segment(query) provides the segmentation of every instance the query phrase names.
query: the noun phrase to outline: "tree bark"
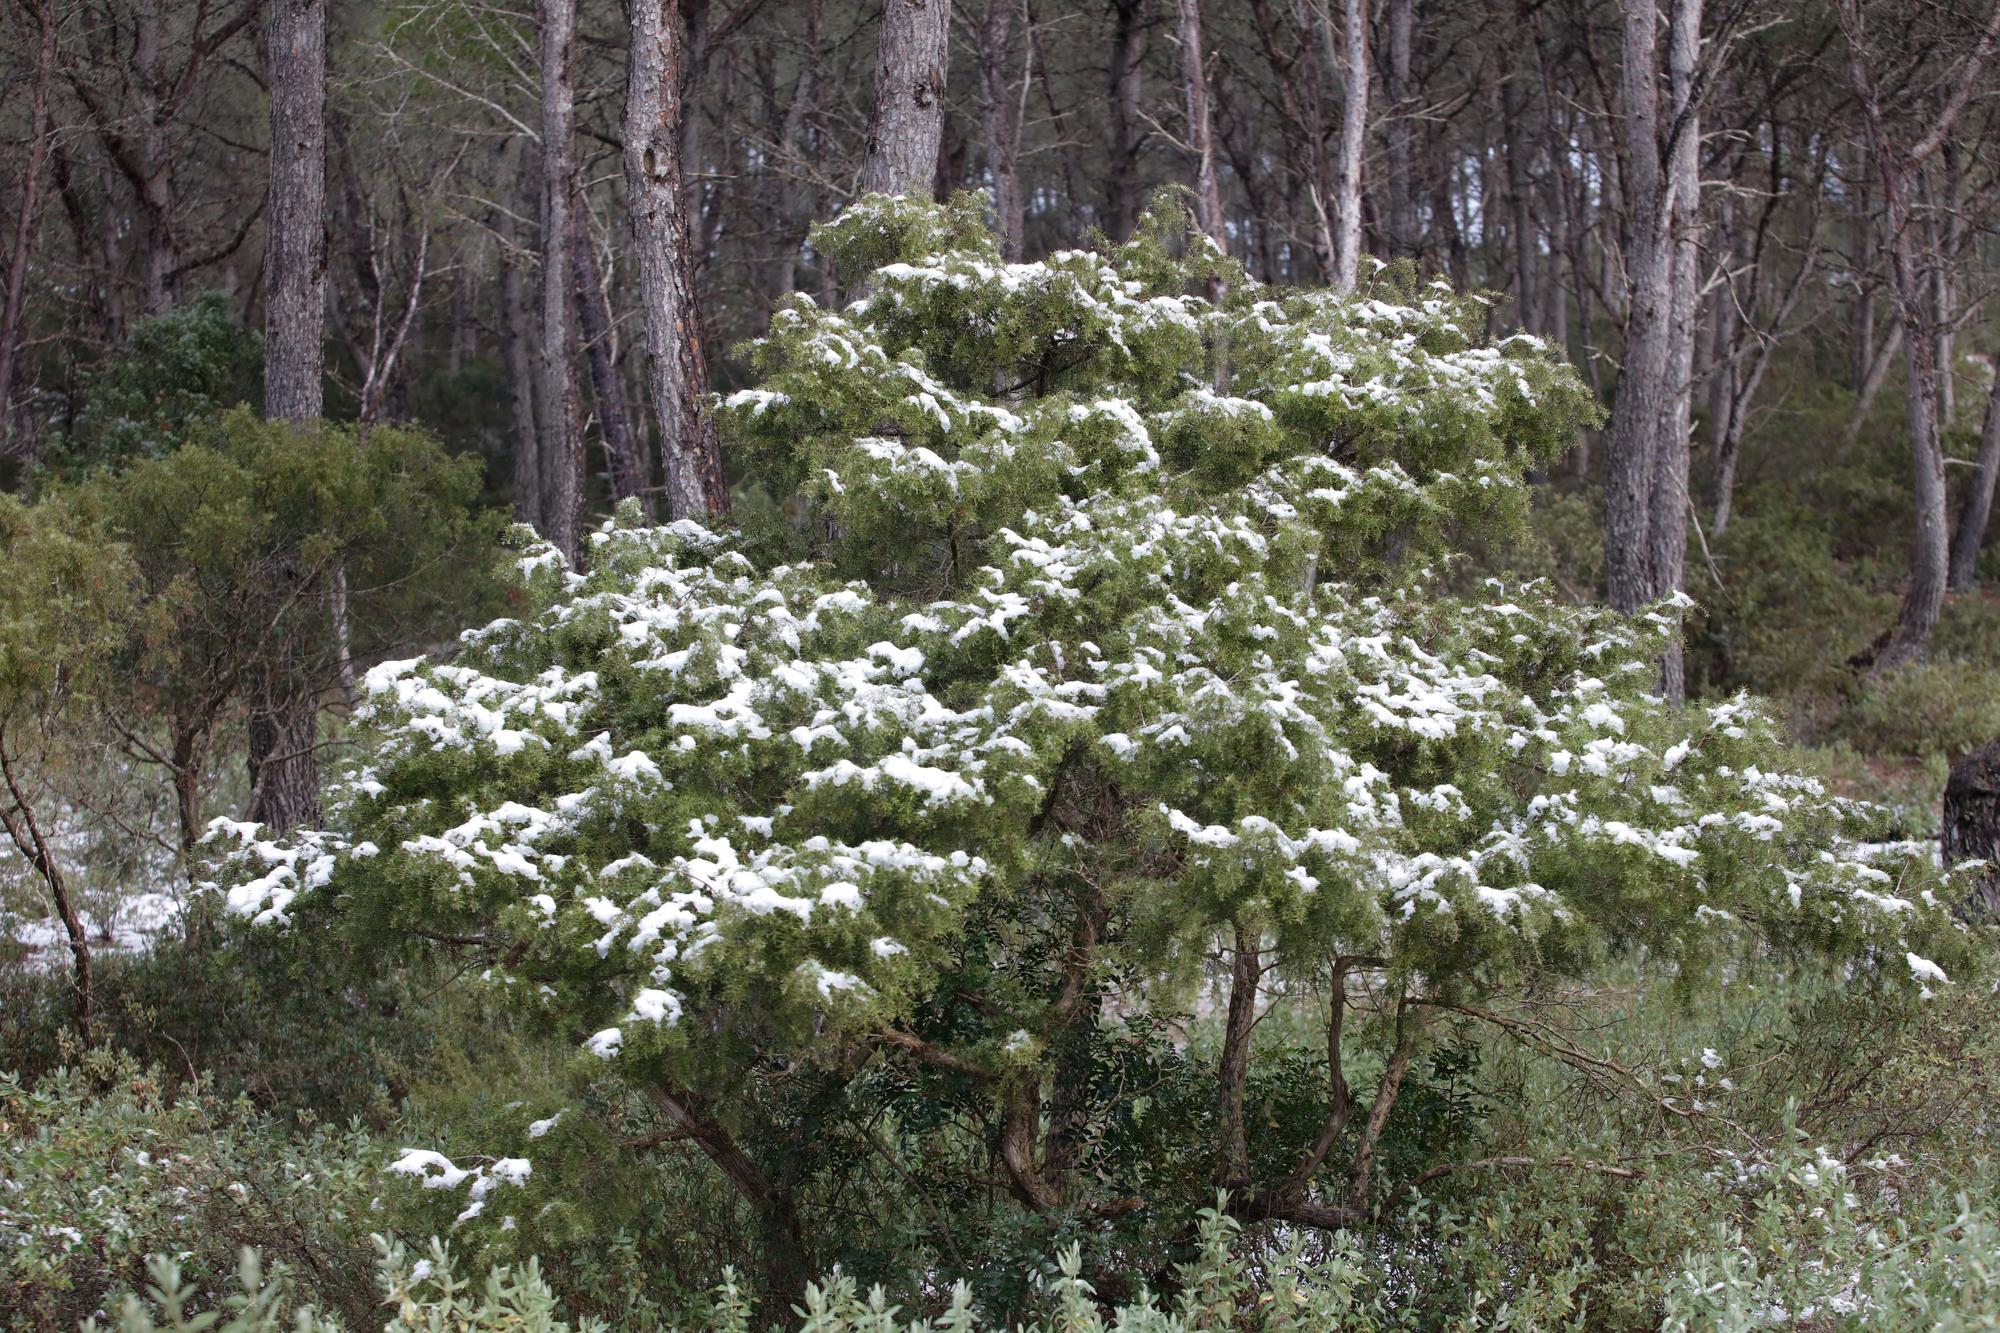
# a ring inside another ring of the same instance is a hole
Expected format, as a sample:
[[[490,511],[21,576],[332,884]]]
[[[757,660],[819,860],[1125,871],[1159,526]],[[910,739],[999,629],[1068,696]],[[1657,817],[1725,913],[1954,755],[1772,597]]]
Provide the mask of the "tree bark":
[[[1387,170],[1389,243],[1392,255],[1399,258],[1415,257],[1418,247],[1412,165],[1414,131],[1411,120],[1411,64],[1414,0],[1389,0],[1386,90],[1389,107]]]
[[[251,789],[248,818],[277,832],[312,823],[318,816],[317,721],[317,693],[305,684],[293,682],[283,670],[272,673],[253,700],[249,709],[247,759]]]
[[[726,512],[730,506],[715,425],[707,406],[709,375],[696,299],[680,159],[681,75],[684,34],[677,0],[634,0],[630,12],[632,42],[623,132],[624,161],[645,325],[647,386],[658,425],[668,516],[676,520]]]
[[[517,186],[510,201],[502,188],[502,202],[493,210],[498,256],[499,315],[498,330],[502,368],[508,383],[508,399],[511,440],[511,486],[515,519],[541,532],[540,434],[537,417],[535,360],[529,335],[533,318],[521,272],[521,255],[525,253],[517,211],[531,196],[530,145],[523,143],[515,178]],[[496,158],[504,176],[505,141],[496,146]]]
[[[1361,250],[1361,212],[1364,158],[1369,122],[1369,25],[1367,0],[1344,0],[1344,26],[1341,62],[1343,85],[1341,138],[1336,166],[1336,192],[1333,210],[1334,250],[1333,286],[1340,292],[1352,292],[1358,279]]]
[[[1946,868],[1967,860],[1984,860],[1988,862],[1965,905],[1979,916],[1990,916],[2000,911],[2000,739],[1993,740],[1959,759],[1951,766],[1944,795],[1940,856]]]
[[[18,210],[6,270],[4,301],[0,301],[0,459],[23,451],[14,434],[13,394],[28,269],[38,219],[42,177],[51,150],[51,84],[56,56],[56,18],[53,0],[40,0],[35,12],[40,31],[35,81],[32,93],[27,161],[20,181]]]
[[[1230,992],[1217,1075],[1217,1125],[1220,1140],[1214,1169],[1214,1181],[1219,1188],[1240,1189],[1251,1181],[1245,1096],[1251,1040],[1256,1020],[1256,996],[1262,973],[1258,931],[1240,922],[1234,927]]]
[[[613,328],[586,216],[580,213],[572,219],[571,246],[580,327],[587,358],[598,429],[604,443],[609,484],[614,503],[633,497],[640,501],[643,512],[650,518],[652,509],[645,455],[635,436],[623,388],[615,367]]]
[[[323,341],[326,255],[325,192],[326,135],[325,110],[326,15],[323,0],[272,0],[268,20],[270,75],[270,198],[267,206],[265,356],[265,412],[272,419],[307,420],[322,416]]]
[[[322,416],[325,299],[326,23],[324,0],[273,0],[269,17],[270,169],[266,257],[265,412],[270,419],[305,422]],[[317,692],[309,681],[299,680],[296,662],[266,662],[250,709],[247,758],[251,781],[250,819],[281,832],[313,820],[318,812]],[[334,610],[344,633],[345,599]]]
[[[1700,319],[1701,226],[1699,192],[1700,121],[1695,82],[1702,16],[1702,0],[1679,0],[1673,7],[1668,39],[1668,75],[1673,138],[1667,160],[1670,239],[1669,374],[1667,410],[1656,442],[1648,537],[1653,599],[1683,591],[1690,501],[1689,487],[1695,342]],[[1664,651],[1661,666],[1661,694],[1670,703],[1681,703],[1685,696],[1684,661],[1681,637],[1676,631]]]
[[[1146,31],[1142,16],[1143,0],[1111,0],[1112,30],[1108,53],[1109,88],[1108,109],[1110,135],[1104,209],[1105,231],[1113,241],[1122,243],[1132,235],[1141,205],[1138,186],[1138,162],[1143,140],[1140,95]]]
[[[859,187],[862,193],[929,197],[934,190],[943,128],[951,0],[884,0],[875,79],[875,105]]]
[[[541,0],[540,64],[541,84],[541,183],[542,187],[540,397],[542,407],[539,464],[543,535],[574,564],[579,560],[584,498],[584,460],[580,391],[576,366],[577,340],[574,284],[570,282],[569,229],[579,187],[574,155],[573,50],[577,0]]]
[[[1978,560],[1983,546],[1997,480],[2000,480],[2000,365],[1996,365],[1994,384],[1990,392],[1982,424],[1981,440],[1973,479],[1967,491],[1951,546],[1949,566],[1949,589],[1955,592],[1970,592],[1975,586]]]
[[[1015,116],[1011,104],[1010,34],[1017,0],[988,0],[980,31],[981,131],[985,165],[992,192],[997,235],[1005,258],[1014,262],[1021,258],[1024,222]]]
[[[1198,227],[1227,254],[1227,234],[1224,224],[1202,40],[1200,0],[1178,0],[1178,33],[1181,46],[1182,83],[1189,149],[1195,161],[1195,210]]]
[[[1625,186],[1629,226],[1626,241],[1626,279],[1629,301],[1625,357],[1605,438],[1605,533],[1607,592],[1613,608],[1630,614],[1654,597],[1650,535],[1658,437],[1672,406],[1672,281],[1667,192],[1660,155],[1657,36],[1658,18],[1655,0],[1621,0],[1623,22],[1621,94],[1626,146]]]

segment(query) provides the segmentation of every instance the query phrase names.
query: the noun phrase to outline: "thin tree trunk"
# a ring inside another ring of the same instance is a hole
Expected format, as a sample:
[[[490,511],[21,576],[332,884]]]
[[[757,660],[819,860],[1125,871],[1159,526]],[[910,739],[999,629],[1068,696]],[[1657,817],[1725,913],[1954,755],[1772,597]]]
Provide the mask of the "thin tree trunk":
[[[1845,442],[1852,444],[1858,438],[1872,412],[1876,401],[1887,380],[1888,373],[1902,347],[1905,331],[1899,317],[1885,336],[1876,344],[1872,359],[1866,367],[1860,379],[1856,400],[1844,433]]]
[[[1361,207],[1363,187],[1363,164],[1369,124],[1369,25],[1367,0],[1343,0],[1344,24],[1341,67],[1343,84],[1341,137],[1336,166],[1336,187],[1333,213],[1334,269],[1332,286],[1340,292],[1353,292],[1358,279],[1361,250]]]
[[[1389,0],[1386,90],[1389,106],[1387,173],[1390,251],[1397,258],[1415,257],[1418,246],[1412,174],[1413,128],[1411,118],[1411,64],[1414,0]]]
[[[1230,992],[1217,1077],[1217,1122],[1220,1139],[1214,1170],[1214,1181],[1220,1188],[1239,1189],[1250,1182],[1249,1142],[1245,1106],[1245,1095],[1251,1039],[1256,1019],[1256,996],[1262,973],[1258,931],[1240,922],[1234,928]]]
[[[1197,226],[1227,254],[1227,233],[1224,225],[1203,46],[1199,0],[1178,0],[1178,34],[1181,46],[1182,85],[1189,148],[1195,160],[1195,209]]]
[[[1649,535],[1653,598],[1681,592],[1685,582],[1695,345],[1700,316],[1701,226],[1699,192],[1699,122],[1695,83],[1702,15],[1702,0],[1678,0],[1673,9],[1668,41],[1669,90],[1675,137],[1667,163],[1671,207],[1669,400],[1655,449]],[[1662,654],[1661,695],[1672,704],[1685,698],[1684,660],[1681,636],[1675,633]]]
[[[528,146],[524,141],[516,175],[517,188],[513,193],[513,205],[504,202],[493,210],[498,256],[499,317],[498,332],[502,369],[507,381],[511,445],[511,481],[515,520],[541,531],[542,523],[539,466],[540,440],[535,398],[535,362],[528,335],[532,318],[519,258],[524,252],[515,206],[529,198],[528,182],[531,177]],[[496,146],[496,158],[504,173],[505,141]]]
[[[576,365],[577,333],[574,284],[567,280],[570,219],[575,209],[578,186],[574,155],[573,50],[577,0],[541,0],[541,184],[542,188],[540,398],[542,407],[539,463],[543,535],[574,564],[580,557],[585,471],[579,384]]]
[[[614,502],[636,497],[648,518],[652,512],[646,457],[635,436],[622,385],[614,363],[614,342],[612,325],[587,218],[581,214],[572,219],[571,247],[580,326],[589,370],[598,429],[604,443],[609,483]]]
[[[634,0],[630,10],[632,34],[628,89],[623,128],[624,160],[645,324],[647,384],[658,427],[668,515],[675,520],[726,512],[729,506],[715,425],[706,404],[709,376],[694,288],[688,226],[681,183],[680,133],[683,32],[679,5],[673,0]]]
[[[1146,32],[1141,16],[1142,0],[1111,0],[1113,24],[1108,54],[1109,85],[1108,108],[1110,127],[1109,157],[1104,208],[1105,231],[1116,243],[1128,239],[1135,227],[1141,203],[1138,186],[1138,161],[1143,139],[1141,111],[1141,78]]]
[[[1525,131],[1525,98],[1515,80],[1507,80],[1500,89],[1501,119],[1507,142],[1505,148],[1509,209],[1509,225],[1513,244],[1518,325],[1525,332],[1538,335],[1545,330],[1537,286],[1537,244],[1527,135]]]
[[[19,852],[29,861],[49,889],[72,954],[72,981],[76,999],[76,1022],[79,1035],[86,1044],[90,1041],[93,1016],[93,989],[91,955],[87,934],[58,859],[46,839],[26,794],[17,778],[8,749],[4,729],[0,729],[0,772],[12,810],[0,809],[0,824],[4,826]]]
[[[859,185],[861,192],[929,197],[934,190],[943,131],[948,53],[950,0],[884,0],[875,77],[875,106]]]
[[[1949,567],[1949,588],[1955,592],[1971,591],[1975,585],[1977,566],[1983,545],[1996,485],[1996,479],[2000,479],[2000,365],[1996,365],[1994,384],[1989,394],[1982,425],[1981,440],[1973,479],[1967,491],[1951,547]]]
[[[35,83],[32,92],[28,154],[19,189],[19,206],[6,271],[4,302],[0,302],[0,458],[24,452],[14,435],[13,393],[28,269],[38,219],[42,176],[51,150],[51,86],[56,54],[56,19],[53,0],[40,0],[36,12],[41,37],[37,58]]]
[[[1009,61],[1011,27],[1018,0],[988,0],[980,31],[981,131],[985,164],[993,195],[996,231],[1004,257],[1013,262],[1021,258],[1024,222]]]

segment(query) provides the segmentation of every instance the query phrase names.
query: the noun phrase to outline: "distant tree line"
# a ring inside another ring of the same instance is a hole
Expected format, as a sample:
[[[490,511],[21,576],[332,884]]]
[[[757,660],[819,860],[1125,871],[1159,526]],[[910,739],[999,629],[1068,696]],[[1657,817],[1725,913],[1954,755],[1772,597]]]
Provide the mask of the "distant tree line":
[[[1036,258],[1100,232],[1122,241],[1156,188],[1183,185],[1200,228],[1261,279],[1353,286],[1383,261],[1496,294],[1493,321],[1555,342],[1612,409],[1607,427],[1579,436],[1572,466],[1603,489],[1607,600],[1628,610],[1683,588],[1689,546],[1726,530],[1778,349],[1853,391],[1857,424],[1890,384],[1908,383],[1911,567],[1900,612],[1865,657],[1878,670],[1922,653],[1947,588],[1970,585],[2000,467],[2000,416],[1989,405],[1977,460],[1948,477],[1943,437],[1980,408],[2000,117],[2000,3],[1884,0],[1474,0],[786,0],[411,0],[328,6],[324,0],[25,0],[1,14],[0,379],[5,454],[31,460],[73,430],[91,378],[140,320],[213,288],[268,339],[267,413],[425,423],[457,446],[478,446],[517,514],[571,552],[587,519],[628,496],[663,518],[720,510],[762,481],[719,453],[705,395],[744,376],[726,350],[759,331],[787,293],[846,296],[806,230],[866,191],[931,194],[983,188],[1007,256]],[[1668,653],[1662,684],[1683,692],[1678,653]]]

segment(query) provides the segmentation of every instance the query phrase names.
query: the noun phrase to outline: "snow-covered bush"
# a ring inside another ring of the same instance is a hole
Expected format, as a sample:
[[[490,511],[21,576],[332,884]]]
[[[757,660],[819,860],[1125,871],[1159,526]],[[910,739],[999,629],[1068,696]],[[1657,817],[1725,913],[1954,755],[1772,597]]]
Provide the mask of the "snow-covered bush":
[[[235,912],[356,942],[420,941],[470,957],[486,984],[609,1069],[710,1160],[763,1225],[773,1287],[794,1291],[811,1270],[814,1148],[842,1091],[883,1071],[958,1108],[969,1147],[923,1163],[1047,1217],[1188,1216],[1220,1184],[1236,1217],[1328,1229],[1362,1221],[1386,1195],[1373,1178],[1430,1015],[1637,950],[1695,984],[1744,946],[1825,951],[1908,985],[1943,988],[1970,953],[1924,858],[1860,850],[1861,810],[1780,769],[1774,727],[1747,698],[1673,711],[1652,695],[1669,606],[1629,622],[1529,586],[1460,588],[1450,554],[1468,533],[1519,518],[1526,472],[1556,460],[1594,408],[1576,376],[1535,338],[1488,339],[1479,299],[1387,283],[1357,298],[1262,287],[1184,238],[1166,209],[1126,247],[1005,265],[972,202],[869,201],[817,233],[863,294],[838,311],[795,296],[751,353],[760,381],[720,406],[730,445],[788,507],[740,532],[614,524],[595,535],[582,571],[540,545],[522,558],[527,607],[468,635],[451,658],[388,663],[369,674],[363,716],[379,739],[330,800],[328,829],[280,843],[228,824],[222,885]],[[1245,1092],[1269,1053],[1251,1044],[1262,995],[1299,1001],[1317,986],[1329,1036],[1312,1115],[1252,1130]],[[1105,1051],[1139,1050],[1201,1083],[1173,1162],[1129,1150],[1145,1097],[1091,1073]],[[1224,1015],[1212,1057],[1157,1025],[1211,1007]],[[882,1151],[922,1155],[947,1131],[903,1113]],[[1359,1100],[1342,1064],[1343,1034],[1382,1053]]]

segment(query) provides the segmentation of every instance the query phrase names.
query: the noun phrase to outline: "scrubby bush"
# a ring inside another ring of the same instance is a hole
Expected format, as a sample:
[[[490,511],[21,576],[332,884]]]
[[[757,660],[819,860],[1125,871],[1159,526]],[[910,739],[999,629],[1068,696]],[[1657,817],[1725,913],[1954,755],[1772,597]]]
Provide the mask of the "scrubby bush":
[[[0,1079],[0,1308],[12,1330],[69,1330],[142,1280],[150,1253],[171,1253],[191,1280],[213,1292],[235,1268],[239,1249],[248,1245],[290,1265],[313,1302],[362,1327],[375,1306],[366,1278],[367,1234],[380,1225],[369,1209],[379,1190],[379,1154],[357,1127],[312,1126],[295,1134],[199,1084],[185,1082],[101,1050],[30,1088],[8,1073]]]

